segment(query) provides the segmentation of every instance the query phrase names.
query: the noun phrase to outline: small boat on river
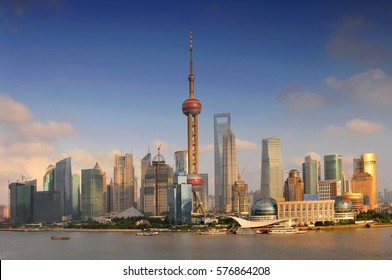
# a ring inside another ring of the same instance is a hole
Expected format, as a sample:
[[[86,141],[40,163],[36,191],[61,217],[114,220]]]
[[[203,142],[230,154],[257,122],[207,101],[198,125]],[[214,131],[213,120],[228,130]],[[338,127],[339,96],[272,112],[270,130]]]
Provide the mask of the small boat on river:
[[[289,226],[275,226],[267,232],[269,233],[267,234],[303,234],[307,231],[300,231],[299,229]]]
[[[159,235],[159,232],[156,231],[152,232],[146,231],[148,232],[139,232],[135,234],[138,236],[155,236]]]
[[[54,240],[68,240],[71,238],[68,236],[51,236],[51,239]]]

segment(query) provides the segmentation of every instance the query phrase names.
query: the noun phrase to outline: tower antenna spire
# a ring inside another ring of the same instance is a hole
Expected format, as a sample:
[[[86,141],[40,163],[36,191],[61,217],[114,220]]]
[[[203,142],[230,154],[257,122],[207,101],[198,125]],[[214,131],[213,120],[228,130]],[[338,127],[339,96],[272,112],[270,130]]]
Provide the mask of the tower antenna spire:
[[[192,29],[190,29],[190,74],[193,74],[193,67],[192,52],[193,43],[192,38]]]

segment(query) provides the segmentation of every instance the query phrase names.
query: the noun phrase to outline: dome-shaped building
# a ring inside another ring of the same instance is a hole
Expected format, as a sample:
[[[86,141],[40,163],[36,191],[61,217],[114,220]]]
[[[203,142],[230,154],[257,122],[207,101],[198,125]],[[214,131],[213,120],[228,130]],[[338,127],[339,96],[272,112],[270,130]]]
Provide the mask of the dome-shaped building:
[[[262,197],[254,202],[251,207],[250,212],[250,220],[270,220],[277,219],[277,201],[274,199],[270,197]]]
[[[335,211],[334,220],[335,222],[339,222],[341,220],[353,220],[354,218],[354,213],[352,201],[348,197],[344,196],[338,196],[335,198],[334,207],[334,213]]]

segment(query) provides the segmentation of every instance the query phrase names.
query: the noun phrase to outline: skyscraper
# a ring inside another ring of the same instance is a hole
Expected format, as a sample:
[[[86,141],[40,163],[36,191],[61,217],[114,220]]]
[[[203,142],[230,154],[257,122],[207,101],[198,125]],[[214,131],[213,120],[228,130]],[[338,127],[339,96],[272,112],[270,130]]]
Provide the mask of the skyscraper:
[[[183,114],[187,115],[188,145],[188,170],[187,183],[192,185],[193,199],[193,211],[196,213],[201,213],[205,216],[206,214],[202,204],[199,191],[203,184],[203,180],[199,173],[198,137],[198,116],[201,112],[202,106],[200,101],[194,97],[194,84],[195,76],[193,72],[192,47],[193,46],[192,37],[192,31],[190,31],[190,72],[188,76],[189,86],[189,98],[184,101],[182,105]]]
[[[72,175],[73,181],[72,180],[73,184],[73,218],[75,219],[79,219],[81,214],[80,209],[81,209],[80,204],[81,195],[80,194],[80,175],[78,174],[74,174]]]
[[[304,187],[304,193],[307,194],[316,194],[317,192],[318,181],[322,180],[321,179],[321,166],[319,161],[311,155],[307,155],[305,158],[305,161],[302,166],[303,179]]]
[[[63,216],[72,216],[73,212],[73,196],[72,179],[71,160],[70,156],[56,163],[54,178],[55,183],[54,184],[54,191],[60,191],[62,194],[64,202],[64,209]]]
[[[285,201],[303,201],[304,199],[304,184],[299,175],[299,171],[294,169],[289,171],[289,176],[286,181],[284,187],[284,193]]]
[[[10,223],[23,224],[34,222],[33,221],[34,193],[36,192],[37,184],[37,180],[29,180],[31,181],[15,182],[9,184],[10,198]]]
[[[148,152],[145,157],[141,160],[141,178],[140,197],[140,202],[139,209],[143,211],[144,211],[144,197],[145,181],[145,177],[147,170],[151,165],[151,154],[152,153]]]
[[[224,198],[223,175],[223,136],[227,130],[230,125],[230,113],[222,113],[220,114],[214,114],[214,164],[215,186],[215,208],[220,211],[224,212],[226,210],[224,204]]]
[[[45,174],[43,178],[43,190],[46,191],[54,191],[54,180],[55,166],[51,164],[51,165],[48,166],[45,172]]]
[[[235,213],[247,214],[249,213],[248,200],[248,186],[245,181],[242,181],[239,177],[237,181],[233,184],[232,193],[232,211]]]
[[[81,171],[82,175],[82,206],[81,213],[82,219],[86,220],[103,215],[104,213],[103,189],[104,183],[104,174],[98,164],[97,162],[93,169],[85,169]]]
[[[378,192],[377,169],[377,157],[375,153],[365,153],[358,159],[359,158],[354,158],[353,163],[354,161],[354,175],[360,173],[367,173],[372,176],[371,196],[371,200],[370,202],[372,209],[377,208],[378,204]]]
[[[224,204],[225,212],[231,212],[233,207],[232,204],[232,189],[234,184],[237,179],[237,169],[236,154],[235,137],[231,129],[230,125],[229,125],[223,137],[223,156],[222,160],[223,166],[222,170],[223,172],[224,200]]]
[[[324,176],[325,180],[343,180],[342,156],[338,154],[334,154],[332,155],[328,155],[324,156]]]
[[[280,140],[277,136],[272,138],[267,138],[262,140],[262,160],[261,183],[261,192],[262,196],[269,196],[279,201],[284,200],[283,195],[283,168],[281,158]]]
[[[131,207],[137,207],[137,189],[135,186],[134,170],[133,161],[133,155],[128,153],[124,154],[126,155],[115,154],[114,179],[114,183],[113,206],[113,211],[118,213],[126,210]]]
[[[188,172],[188,152],[187,150],[184,150],[180,151],[176,151],[174,156],[175,160],[175,172],[184,172],[186,175]]]
[[[173,180],[173,168],[166,164],[163,156],[159,154],[153,158],[152,165],[148,166],[145,174],[144,189],[144,208],[143,210],[146,215],[156,215],[158,216],[167,214],[169,210],[168,201],[168,188],[172,186]]]

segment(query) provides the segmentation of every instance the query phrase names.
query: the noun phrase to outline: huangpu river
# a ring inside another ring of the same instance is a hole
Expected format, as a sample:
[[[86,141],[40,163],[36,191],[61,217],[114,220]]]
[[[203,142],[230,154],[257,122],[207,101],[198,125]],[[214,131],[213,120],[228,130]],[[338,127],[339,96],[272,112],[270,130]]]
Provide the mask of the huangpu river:
[[[190,232],[162,232],[157,236],[137,236],[135,232],[79,232],[45,231],[30,232],[0,231],[0,260],[7,260],[164,260],[296,260],[392,260],[392,227],[376,227],[374,228],[363,228],[319,231],[315,230],[310,231],[305,234],[291,235],[274,235],[270,234],[238,235],[233,234],[221,235],[196,235]],[[60,235],[69,236],[70,240],[51,240],[52,235]]]

